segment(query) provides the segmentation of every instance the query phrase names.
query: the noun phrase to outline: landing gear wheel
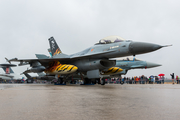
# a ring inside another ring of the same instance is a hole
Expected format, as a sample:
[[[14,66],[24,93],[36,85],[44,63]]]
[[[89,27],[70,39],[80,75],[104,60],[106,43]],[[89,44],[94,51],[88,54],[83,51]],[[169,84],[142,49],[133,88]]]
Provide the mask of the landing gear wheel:
[[[63,84],[63,78],[58,78],[58,83]]]
[[[91,79],[91,83],[94,84],[96,84],[96,79]]]
[[[62,81],[61,79],[60,84],[63,84],[63,80]]]
[[[101,79],[101,85],[105,85],[105,79]]]
[[[84,80],[84,85],[87,84],[88,80],[86,77]]]
[[[120,82],[122,86],[124,83],[123,81]]]
[[[101,84],[101,80],[99,78],[98,80],[98,84]]]

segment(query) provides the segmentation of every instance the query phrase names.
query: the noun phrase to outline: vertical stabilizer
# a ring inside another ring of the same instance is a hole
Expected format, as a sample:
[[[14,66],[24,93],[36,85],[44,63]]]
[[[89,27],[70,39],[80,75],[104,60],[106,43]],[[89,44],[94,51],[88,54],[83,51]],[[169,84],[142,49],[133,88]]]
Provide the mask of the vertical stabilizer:
[[[2,68],[6,74],[14,73],[14,71],[9,67],[2,67]]]
[[[47,40],[49,40],[50,48],[52,56],[54,56],[58,54],[61,54],[62,53],[54,38],[52,37]]]
[[[11,68],[11,67],[15,67],[17,65],[11,64],[0,64],[0,66],[4,71],[7,75],[8,74],[14,73],[12,69]]]

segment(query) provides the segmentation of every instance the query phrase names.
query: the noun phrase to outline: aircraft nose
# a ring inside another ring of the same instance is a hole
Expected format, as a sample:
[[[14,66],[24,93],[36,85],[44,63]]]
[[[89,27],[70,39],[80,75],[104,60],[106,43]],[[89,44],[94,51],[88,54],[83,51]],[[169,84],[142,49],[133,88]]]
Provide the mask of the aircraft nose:
[[[151,43],[139,42],[131,42],[129,46],[129,50],[133,55],[145,53],[151,52],[159,49],[163,47],[163,46],[156,44]]]
[[[160,64],[152,63],[150,62],[146,62],[147,64],[148,65],[145,67],[150,68],[161,66],[163,65]]]

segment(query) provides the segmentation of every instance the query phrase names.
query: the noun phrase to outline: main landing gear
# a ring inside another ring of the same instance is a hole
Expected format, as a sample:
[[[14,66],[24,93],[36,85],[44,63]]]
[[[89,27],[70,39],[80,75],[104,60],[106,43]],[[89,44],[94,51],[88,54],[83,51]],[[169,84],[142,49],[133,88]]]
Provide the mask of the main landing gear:
[[[96,80],[98,79],[93,80],[95,79],[92,79],[84,78],[84,85],[89,85],[93,83],[94,84],[96,84]],[[98,84],[105,85],[105,79],[101,78],[99,79],[98,80]]]
[[[100,79],[101,85],[105,85],[105,79],[101,78]]]
[[[57,83],[56,84],[62,85],[66,85],[66,82],[62,79],[64,78],[59,77]]]

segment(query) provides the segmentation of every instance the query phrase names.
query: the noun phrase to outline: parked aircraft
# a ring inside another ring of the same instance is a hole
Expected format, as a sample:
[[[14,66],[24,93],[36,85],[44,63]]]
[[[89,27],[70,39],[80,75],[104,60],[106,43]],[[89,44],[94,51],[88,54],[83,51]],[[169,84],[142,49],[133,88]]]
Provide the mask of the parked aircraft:
[[[116,66],[114,67],[121,67],[119,68],[123,69],[123,71],[117,74],[108,76],[102,76],[105,77],[120,77],[122,75],[127,75],[125,74],[129,71],[127,70],[136,69],[144,69],[157,67],[162,65],[160,64],[154,63],[141,60],[140,60],[136,58],[128,57],[126,58],[120,59],[116,59]]]
[[[123,71],[117,74],[110,74],[108,76],[108,74],[100,76],[104,79],[107,78],[121,77],[121,75],[125,75],[128,71],[128,70],[135,69],[145,69],[157,67],[162,65],[150,62],[140,60],[136,58],[127,57],[129,58],[117,59],[116,60],[116,65],[115,67],[123,69],[121,70]],[[49,80],[51,81],[56,79],[55,76],[49,76],[42,72],[43,73],[38,73],[37,72],[38,76],[33,76],[33,77],[28,74],[29,73],[24,72],[23,74],[30,80],[36,79],[41,80]],[[74,79],[73,77],[74,80],[78,80],[81,79],[81,76],[79,76],[76,74],[77,75],[73,75]],[[116,71],[116,69],[111,68],[109,71],[111,72]],[[92,81],[92,82],[96,84],[96,80]],[[69,80],[73,79],[72,78],[72,75],[71,78],[67,79]]]
[[[29,64],[32,68],[24,72],[34,72],[36,73],[45,71],[44,72],[48,75],[63,75],[63,78],[59,77],[61,81],[62,80],[65,80],[70,75],[79,73],[88,77],[84,80],[85,83],[93,79],[98,78],[99,78],[104,71],[108,71],[110,68],[115,66],[116,64],[116,60],[110,60],[110,58],[124,57],[125,56],[141,54],[151,52],[167,46],[163,46],[155,44],[142,42],[134,42],[130,40],[125,40],[122,38],[118,36],[109,36],[101,40],[93,46],[82,51],[74,54],[70,55],[63,54],[53,37],[49,38],[49,41],[52,54],[52,58],[49,58],[45,57],[41,59],[21,59],[15,58],[8,61],[10,62],[12,61],[21,63],[18,65],[25,65]],[[102,85],[104,85],[105,81],[102,81]],[[121,72],[120,68],[118,72]]]
[[[114,59],[116,60],[116,64],[115,67],[112,67],[108,70],[109,72],[106,71],[106,74],[101,75],[102,78],[120,77],[122,75],[127,75],[125,74],[129,71],[127,70],[136,69],[144,69],[156,67],[161,66],[161,64],[154,63],[145,61],[143,61],[134,57],[135,58],[131,57],[125,57],[127,58]],[[38,54],[35,56],[39,59],[45,58],[49,58],[48,56],[40,55],[42,54]],[[50,49],[48,49],[48,51],[50,55],[50,57],[52,57],[52,53]],[[119,72],[117,72],[117,71],[118,68],[122,68],[118,70],[122,70]],[[40,76],[44,76],[48,77],[44,74]],[[96,81],[97,80],[93,81],[96,82]],[[115,74],[112,74],[113,73]]]
[[[19,75],[15,73],[14,72],[11,68],[12,67],[16,67],[16,65],[12,64],[0,64],[0,68],[2,68],[3,69],[5,73],[1,73],[0,75],[0,79],[7,80],[20,80],[24,79],[24,76],[20,75]]]

